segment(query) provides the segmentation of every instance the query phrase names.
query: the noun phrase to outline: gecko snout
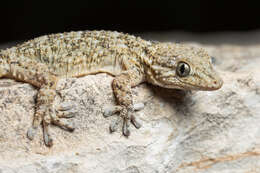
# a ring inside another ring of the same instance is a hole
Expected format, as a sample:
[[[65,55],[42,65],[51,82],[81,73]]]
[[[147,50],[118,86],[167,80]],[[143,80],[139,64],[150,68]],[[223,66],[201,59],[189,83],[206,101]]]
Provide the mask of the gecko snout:
[[[214,81],[210,84],[212,85],[207,86],[209,87],[209,90],[217,90],[221,88],[223,84],[223,80],[219,77],[219,78],[212,80]]]

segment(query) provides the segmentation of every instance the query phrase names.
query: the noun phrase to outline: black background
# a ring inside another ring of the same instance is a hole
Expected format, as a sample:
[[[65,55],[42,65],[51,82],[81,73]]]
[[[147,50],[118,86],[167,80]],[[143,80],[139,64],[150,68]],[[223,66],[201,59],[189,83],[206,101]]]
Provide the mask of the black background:
[[[44,34],[76,30],[114,30],[131,33],[137,33],[157,31],[172,31],[177,30],[202,33],[221,31],[246,31],[260,28],[260,8],[259,4],[253,1],[212,1],[192,0],[180,1],[171,0],[165,1],[161,0],[153,1],[131,0],[132,1],[123,0],[119,1],[105,0],[92,0],[78,1],[74,0],[68,1],[45,1],[30,0],[26,1],[2,1],[0,7],[0,43],[18,40],[26,40]]]

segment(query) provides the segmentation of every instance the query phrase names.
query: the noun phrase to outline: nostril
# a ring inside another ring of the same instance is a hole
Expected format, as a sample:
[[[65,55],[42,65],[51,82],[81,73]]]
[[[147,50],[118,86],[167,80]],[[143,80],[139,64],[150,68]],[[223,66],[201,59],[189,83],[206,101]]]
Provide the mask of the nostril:
[[[212,82],[216,85],[217,83],[217,81]]]

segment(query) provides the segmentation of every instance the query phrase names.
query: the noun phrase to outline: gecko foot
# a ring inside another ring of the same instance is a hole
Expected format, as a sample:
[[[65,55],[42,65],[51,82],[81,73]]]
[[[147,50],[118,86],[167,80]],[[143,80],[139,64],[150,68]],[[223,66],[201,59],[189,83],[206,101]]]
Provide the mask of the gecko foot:
[[[134,104],[132,107],[118,106],[113,106],[105,108],[103,113],[104,117],[108,117],[111,116],[116,113],[119,113],[119,117],[116,121],[111,123],[110,128],[109,128],[111,133],[115,131],[122,120],[123,120],[123,125],[122,129],[123,135],[127,137],[128,136],[130,135],[129,127],[130,121],[138,130],[141,126],[141,125],[136,119],[134,115],[134,111],[138,111],[144,108],[144,104],[142,103],[136,103],[138,104]]]
[[[42,121],[43,131],[43,135],[44,143],[49,147],[53,145],[53,141],[49,132],[49,125],[52,124],[59,126],[61,128],[71,132],[75,130],[74,124],[65,120],[64,118],[70,118],[74,117],[77,111],[74,109],[75,107],[74,105],[68,102],[65,102],[55,109],[51,105],[47,106],[47,110],[45,106],[44,108],[46,109],[41,109],[41,108],[35,113],[33,125],[28,129],[27,133],[27,137],[32,141],[34,137],[37,132],[38,127]]]

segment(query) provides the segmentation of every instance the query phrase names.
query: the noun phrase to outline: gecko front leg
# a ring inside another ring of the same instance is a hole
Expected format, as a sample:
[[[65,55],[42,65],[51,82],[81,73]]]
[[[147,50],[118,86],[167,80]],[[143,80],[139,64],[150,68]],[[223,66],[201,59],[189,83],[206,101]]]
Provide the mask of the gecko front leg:
[[[122,129],[123,135],[128,136],[130,135],[130,132],[128,128],[130,121],[136,128],[140,128],[141,126],[136,120],[134,115],[134,111],[142,109],[144,107],[140,104],[133,104],[132,97],[131,87],[134,87],[144,81],[144,75],[134,70],[130,70],[132,71],[126,71],[121,74],[114,79],[112,83],[112,86],[114,94],[118,103],[118,105],[114,107],[113,108],[113,109],[109,111],[105,110],[104,115],[105,117],[110,116],[115,113],[119,113],[119,119],[115,122],[113,122],[110,126],[110,131],[114,133],[116,127],[123,118],[123,124]]]

